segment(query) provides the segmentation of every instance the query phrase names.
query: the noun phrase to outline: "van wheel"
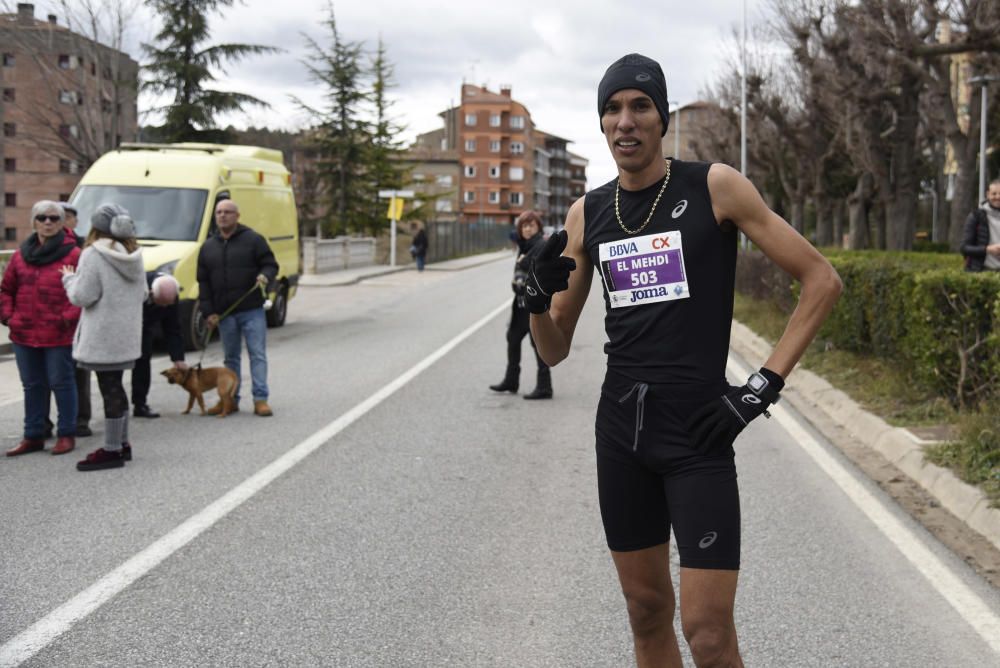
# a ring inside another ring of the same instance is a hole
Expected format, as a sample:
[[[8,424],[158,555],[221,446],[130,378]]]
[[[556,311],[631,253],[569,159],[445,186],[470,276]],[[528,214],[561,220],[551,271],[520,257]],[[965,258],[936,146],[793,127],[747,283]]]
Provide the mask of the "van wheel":
[[[283,326],[287,315],[288,300],[287,295],[287,285],[280,284],[273,300],[271,309],[266,312],[267,326],[274,328]]]
[[[181,330],[184,341],[185,349],[189,351],[200,350],[205,346],[206,341],[207,325],[196,301],[187,301],[180,304],[180,310]]]

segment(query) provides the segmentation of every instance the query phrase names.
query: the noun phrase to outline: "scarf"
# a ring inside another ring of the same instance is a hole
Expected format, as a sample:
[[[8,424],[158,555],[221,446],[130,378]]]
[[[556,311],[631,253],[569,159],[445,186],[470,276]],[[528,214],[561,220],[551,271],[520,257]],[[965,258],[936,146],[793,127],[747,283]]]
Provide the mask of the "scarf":
[[[75,248],[75,244],[64,244],[65,236],[65,231],[61,230],[55,235],[39,245],[37,232],[30,235],[21,246],[20,251],[25,262],[32,265],[43,266],[61,259],[67,255]]]

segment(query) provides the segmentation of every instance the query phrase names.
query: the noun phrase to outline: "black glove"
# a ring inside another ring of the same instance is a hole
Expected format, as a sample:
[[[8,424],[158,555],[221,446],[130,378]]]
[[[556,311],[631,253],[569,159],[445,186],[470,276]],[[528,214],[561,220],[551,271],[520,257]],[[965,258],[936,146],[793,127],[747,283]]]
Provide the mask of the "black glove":
[[[693,447],[704,453],[725,451],[731,446],[741,431],[754,419],[762,414],[771,417],[766,408],[780,399],[779,394],[785,383],[781,376],[765,368],[761,368],[759,372],[752,374],[745,385],[739,387],[731,386],[730,391],[718,399],[713,400],[692,415],[687,425]]]
[[[528,275],[525,285],[525,302],[529,312],[537,314],[545,313],[549,308],[553,294],[567,289],[570,272],[576,269],[575,259],[560,256],[567,244],[568,236],[564,229],[550,236],[547,241],[531,253]]]

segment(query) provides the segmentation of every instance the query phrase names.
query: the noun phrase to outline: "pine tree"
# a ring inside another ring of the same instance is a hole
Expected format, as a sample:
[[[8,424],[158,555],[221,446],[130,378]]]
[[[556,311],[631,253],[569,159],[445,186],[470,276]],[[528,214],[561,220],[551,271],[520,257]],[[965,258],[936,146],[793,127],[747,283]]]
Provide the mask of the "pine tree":
[[[370,127],[363,114],[370,95],[363,89],[362,43],[343,40],[338,30],[332,5],[328,17],[323,23],[329,31],[330,47],[324,48],[308,35],[303,35],[311,54],[310,60],[303,61],[313,81],[323,87],[325,101],[321,109],[311,106],[297,98],[293,98],[299,106],[313,117],[315,124],[308,133],[317,156],[316,170],[328,208],[316,230],[337,233],[365,229],[371,226],[370,199],[378,194],[371,191],[366,152],[370,143]]]
[[[234,44],[204,45],[209,38],[207,15],[211,12],[232,6],[236,0],[148,0],[162,19],[162,27],[155,37],[155,45],[144,44],[143,49],[151,61],[143,67],[148,77],[142,89],[158,94],[174,94],[174,100],[164,107],[166,121],[157,133],[164,141],[228,141],[228,132],[215,127],[216,116],[221,113],[240,111],[247,105],[269,106],[266,102],[247,94],[215,90],[205,87],[215,81],[213,69],[222,70],[224,63],[239,61],[247,56],[277,52],[277,48],[248,44]]]
[[[380,203],[377,198],[377,191],[384,189],[401,189],[408,177],[408,171],[400,159],[405,151],[403,142],[397,138],[405,128],[392,120],[389,114],[389,110],[393,103],[386,95],[388,89],[393,87],[392,77],[394,69],[386,56],[385,46],[380,36],[371,67],[372,85],[371,100],[374,110],[370,147],[368,154],[368,171],[373,191],[376,197],[373,201],[374,210],[372,221],[374,228],[371,232],[375,232],[381,223]]]

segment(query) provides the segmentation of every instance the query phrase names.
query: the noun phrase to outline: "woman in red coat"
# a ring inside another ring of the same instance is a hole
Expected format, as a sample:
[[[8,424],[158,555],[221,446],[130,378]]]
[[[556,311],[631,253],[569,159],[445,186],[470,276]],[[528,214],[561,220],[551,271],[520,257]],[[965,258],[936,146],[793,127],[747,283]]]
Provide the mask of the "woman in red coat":
[[[64,454],[74,449],[77,412],[77,398],[72,355],[72,342],[81,310],[69,302],[62,284],[60,269],[67,264],[76,267],[80,254],[74,234],[63,227],[64,211],[57,202],[42,200],[32,207],[33,226],[36,231],[17,249],[0,282],[0,323],[8,327],[23,388],[25,415],[24,437],[20,444],[6,452],[7,457],[43,450],[50,391],[55,396],[58,413],[57,442],[51,453]]]

